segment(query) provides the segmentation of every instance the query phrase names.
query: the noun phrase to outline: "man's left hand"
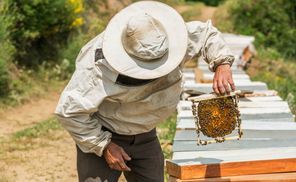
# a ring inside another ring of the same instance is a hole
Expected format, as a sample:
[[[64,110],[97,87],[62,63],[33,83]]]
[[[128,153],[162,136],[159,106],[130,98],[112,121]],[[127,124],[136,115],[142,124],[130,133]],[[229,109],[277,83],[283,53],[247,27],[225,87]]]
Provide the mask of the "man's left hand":
[[[230,66],[231,65],[226,64],[224,65],[219,65],[216,69],[213,81],[213,88],[214,92],[218,95],[224,95],[225,93],[229,94],[231,92],[230,88],[231,86],[232,91],[235,91],[235,87],[232,76],[232,72]]]

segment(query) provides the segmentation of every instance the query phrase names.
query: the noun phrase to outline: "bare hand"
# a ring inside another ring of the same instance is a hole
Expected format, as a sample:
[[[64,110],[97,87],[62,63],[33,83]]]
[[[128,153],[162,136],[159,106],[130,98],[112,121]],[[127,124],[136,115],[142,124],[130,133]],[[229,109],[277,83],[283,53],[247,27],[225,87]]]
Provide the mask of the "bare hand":
[[[230,68],[230,65],[226,64],[225,65],[221,65],[217,67],[215,73],[213,83],[213,89],[216,94],[221,95],[219,94],[224,95],[225,93],[229,94],[231,90],[230,89],[231,86],[232,91],[235,91],[235,86],[232,77],[232,72]],[[229,86],[230,84],[230,88]]]
[[[126,165],[125,161],[127,161],[132,160],[124,150],[123,148],[112,142],[110,142],[105,149],[103,155],[110,168],[113,169],[120,171],[131,171],[131,169]]]

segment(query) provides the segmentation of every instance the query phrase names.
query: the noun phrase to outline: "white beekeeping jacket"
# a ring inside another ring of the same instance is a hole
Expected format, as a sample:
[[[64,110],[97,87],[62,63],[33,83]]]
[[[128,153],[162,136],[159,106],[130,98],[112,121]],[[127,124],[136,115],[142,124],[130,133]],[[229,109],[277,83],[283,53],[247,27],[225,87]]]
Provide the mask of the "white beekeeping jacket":
[[[102,54],[102,39],[104,34],[103,32],[85,45],[81,50],[76,60],[76,69],[70,81],[62,93],[56,109],[55,113],[65,129],[69,132],[77,144],[83,152],[91,152],[101,156],[106,145],[110,142],[112,135],[110,132],[101,130],[102,125],[118,134],[131,135],[147,132],[155,128],[157,124],[165,119],[174,112],[180,96],[182,88],[182,76],[181,65],[167,75],[156,79],[146,84],[137,86],[129,86],[116,83],[119,74],[107,63]],[[223,40],[219,31],[213,27],[210,21],[204,23],[196,21],[187,23],[189,35],[188,40],[188,50],[183,62],[199,55],[203,57],[205,61],[209,63],[209,69],[214,71],[217,66],[221,64],[232,64],[234,57]]]

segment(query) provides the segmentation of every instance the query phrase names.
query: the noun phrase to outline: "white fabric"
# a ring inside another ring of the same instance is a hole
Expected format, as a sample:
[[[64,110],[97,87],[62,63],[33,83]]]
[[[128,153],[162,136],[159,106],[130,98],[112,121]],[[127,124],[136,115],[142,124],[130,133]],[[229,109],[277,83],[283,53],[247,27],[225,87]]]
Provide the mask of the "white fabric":
[[[103,132],[100,126],[104,126],[119,134],[132,135],[150,131],[159,123],[167,118],[176,108],[182,88],[182,75],[181,68],[182,64],[170,73],[151,82],[142,86],[131,87],[119,85],[115,83],[118,73],[109,65],[105,59],[101,59],[95,62],[95,51],[102,47],[102,39],[104,32],[96,37],[83,47],[76,61],[76,70],[61,96],[55,112],[63,126],[67,129],[81,150],[85,152],[92,152],[101,156],[104,148],[110,141],[112,135],[108,132]],[[221,64],[232,64],[234,57],[229,50],[221,37],[221,33],[209,23],[196,22],[187,23],[187,28],[189,33],[187,54],[184,61],[200,55],[209,63],[211,71]]]
[[[130,5],[119,12],[111,19],[106,28],[103,43],[103,51],[107,61],[113,69],[122,74],[131,77],[141,79],[154,79],[166,75],[175,69],[182,61],[187,49],[187,41],[188,37],[185,23],[183,19],[176,10],[165,4],[155,1],[140,1]],[[129,55],[125,50],[122,43],[122,37],[125,31],[127,25],[131,18],[142,13],[146,13],[151,16],[159,22],[165,30],[168,44],[168,52],[162,58],[152,61],[144,61]]]
[[[168,42],[166,33],[160,22],[159,22],[151,16],[145,13],[140,14],[136,15],[130,19],[125,30],[123,34],[123,39],[122,37],[124,49],[131,55],[141,60],[149,62],[155,61],[160,58],[164,56],[168,51]]]

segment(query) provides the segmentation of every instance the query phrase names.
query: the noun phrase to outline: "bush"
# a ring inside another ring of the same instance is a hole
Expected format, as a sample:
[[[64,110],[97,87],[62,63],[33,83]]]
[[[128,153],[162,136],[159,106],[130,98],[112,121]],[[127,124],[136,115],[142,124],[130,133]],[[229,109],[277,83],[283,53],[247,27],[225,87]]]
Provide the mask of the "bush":
[[[225,0],[185,0],[188,1],[195,1],[202,2],[207,5],[210,6],[217,6]]]
[[[296,1],[286,0],[245,0],[241,1],[235,0],[230,1],[226,2],[229,19],[233,25],[234,31],[241,34],[250,35],[255,35],[256,39],[256,45],[262,45],[268,48],[268,47],[275,48],[279,53],[285,57],[290,58],[295,58],[296,56],[295,41],[296,43],[296,20],[295,15]],[[220,24],[224,24],[223,20],[217,23]]]
[[[0,97],[8,95],[9,89],[9,82],[10,80],[8,71],[6,62],[4,60],[0,59]]]
[[[272,49],[259,49],[257,57],[253,60],[252,65],[248,70],[248,71],[252,78],[256,80],[265,82],[268,84],[268,88],[276,90],[280,93],[279,94],[283,99],[288,101],[290,107],[293,114],[296,114],[296,71],[295,73],[296,68],[296,64],[293,62],[288,62],[279,57],[278,53]]]
[[[85,23],[84,24],[83,29],[81,29],[76,33],[71,35],[68,40],[67,45],[64,49],[61,50],[61,55],[62,61],[60,65],[59,66],[61,69],[61,79],[64,79],[68,77],[72,74],[75,69],[75,62],[76,58],[78,55],[80,50],[83,46],[85,44],[103,31],[110,18],[110,14],[105,12],[105,13],[100,12],[98,8],[100,6],[104,6],[105,1],[99,0],[87,0],[84,5],[85,7],[84,15],[84,19]],[[96,4],[99,6],[94,6],[94,4]]]
[[[56,62],[58,59],[58,51],[64,44],[66,42],[69,35],[73,30],[82,23],[82,19],[78,19],[79,11],[75,5],[74,0],[33,0],[35,1],[27,0],[4,0],[4,8],[3,13],[9,22],[8,29],[9,27],[9,38],[11,42],[17,50],[14,54],[14,59],[21,65],[29,67],[35,67],[45,61],[52,62]]]
[[[14,51],[14,47],[12,45],[7,39],[7,23],[2,15],[0,13],[0,23],[1,21],[0,28],[0,43],[1,41],[0,48],[0,97],[7,96],[9,92],[9,88],[10,76],[8,70],[8,65],[11,59],[11,57]],[[2,12],[3,8],[3,6],[0,1],[0,12]]]

